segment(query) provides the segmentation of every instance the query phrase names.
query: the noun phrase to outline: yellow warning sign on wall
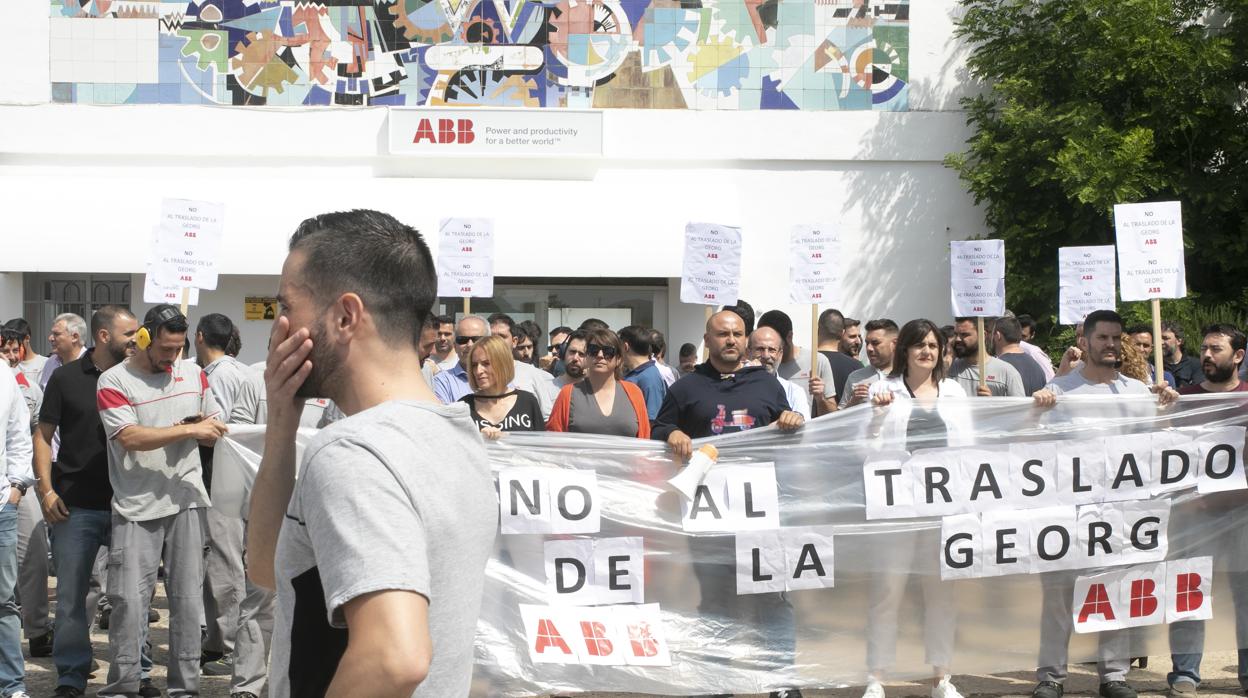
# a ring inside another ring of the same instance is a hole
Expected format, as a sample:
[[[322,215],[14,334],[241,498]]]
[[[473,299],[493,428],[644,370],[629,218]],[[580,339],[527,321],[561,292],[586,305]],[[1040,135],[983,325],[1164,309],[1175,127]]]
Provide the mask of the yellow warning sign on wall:
[[[277,299],[274,297],[245,297],[245,309],[244,316],[246,320],[272,320],[276,318],[278,312]]]

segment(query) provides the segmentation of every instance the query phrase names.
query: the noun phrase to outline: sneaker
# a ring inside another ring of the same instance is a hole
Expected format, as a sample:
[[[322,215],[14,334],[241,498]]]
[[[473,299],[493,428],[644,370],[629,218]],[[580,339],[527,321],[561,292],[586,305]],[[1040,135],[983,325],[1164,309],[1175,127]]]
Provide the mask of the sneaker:
[[[201,652],[200,663],[201,667],[209,663],[222,659],[225,655],[223,653],[214,651],[205,651],[207,650]]]
[[[152,678],[141,679],[138,695],[144,698],[161,698],[162,693],[153,683]]]
[[[100,630],[108,630],[111,616],[111,607],[104,607],[99,610],[97,621],[97,625]]]
[[[1194,698],[1198,693],[1197,686],[1193,683],[1189,681],[1178,681],[1169,687],[1167,694],[1168,698]]]
[[[1031,694],[1032,698],[1062,698],[1064,691],[1063,685],[1053,681],[1040,681]]]
[[[83,691],[73,686],[65,685],[58,685],[53,694],[53,698],[80,698],[85,695]]]
[[[10,694],[5,698],[31,698],[28,693],[24,690],[19,690],[15,692]]]
[[[962,698],[961,694],[957,691],[956,687],[952,684],[950,676],[946,675],[940,681],[931,691],[931,698]]]
[[[1102,698],[1137,698],[1137,692],[1124,681],[1112,681],[1099,684],[1099,693]]]
[[[53,647],[53,632],[51,630],[41,635],[28,638],[29,653],[32,658],[37,657],[47,657],[52,655]]]
[[[156,609],[149,607],[147,620],[149,624],[159,622],[161,617],[159,611]]]
[[[214,660],[201,664],[201,674],[208,676],[231,676],[233,672],[233,656],[228,653],[223,656]]]
[[[883,686],[878,680],[870,679],[864,691],[862,698],[885,698],[885,694]]]

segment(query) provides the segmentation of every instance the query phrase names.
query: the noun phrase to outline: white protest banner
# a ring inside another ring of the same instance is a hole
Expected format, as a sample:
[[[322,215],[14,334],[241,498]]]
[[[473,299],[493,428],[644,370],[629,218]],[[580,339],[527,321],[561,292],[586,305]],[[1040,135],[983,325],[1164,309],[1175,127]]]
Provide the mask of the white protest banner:
[[[1121,292],[1123,301],[1135,301],[1166,298],[1182,298],[1186,296],[1185,265],[1180,201],[1114,205],[1114,213]]]
[[[790,298],[794,303],[811,304],[839,304],[841,298],[840,275],[841,253],[839,231],[834,225],[818,225],[801,224],[793,226],[790,235]]]
[[[741,257],[741,230],[736,227],[707,223],[691,222],[686,225],[682,272],[681,302],[708,305],[731,305],[737,301],[740,277]]]
[[[493,293],[493,255],[494,245],[493,220],[489,218],[445,218],[440,221],[438,257],[438,296],[443,297],[491,297]]]
[[[611,691],[650,695],[756,694],[790,688],[817,689],[862,680],[870,628],[899,635],[897,675],[918,678],[932,671],[922,658],[921,612],[956,578],[956,604],[941,608],[957,670],[980,674],[1031,670],[1046,614],[1061,613],[1063,625],[1077,622],[1092,585],[1075,594],[1075,577],[1112,571],[1114,582],[1093,593],[1087,623],[1140,624],[1141,642],[1165,648],[1166,628],[1157,619],[1207,619],[1207,652],[1235,649],[1233,604],[1209,605],[1213,567],[1191,561],[1209,555],[1230,572],[1241,562],[1248,490],[1218,493],[1219,481],[1245,477],[1229,465],[1242,459],[1244,432],[1221,432],[1248,423],[1248,393],[1184,396],[1163,409],[1154,395],[1067,398],[1043,412],[1028,402],[968,400],[958,446],[921,451],[933,427],[912,425],[897,439],[879,421],[906,416],[896,406],[843,410],[809,422],[793,434],[765,428],[694,441],[694,448],[715,445],[720,456],[700,484],[719,491],[712,500],[722,519],[689,531],[682,519],[682,495],[667,484],[681,466],[665,442],[585,434],[515,432],[483,447],[501,499],[500,535],[479,542],[485,576],[448,579],[445,557],[464,554],[444,543],[463,530],[454,499],[432,490],[422,492],[422,520],[437,539],[388,530],[374,544],[402,546],[402,555],[428,554],[436,582],[482,589],[474,655],[474,693],[508,698]],[[235,516],[248,510],[246,497],[264,449],[264,426],[232,425],[214,454],[214,506]],[[579,590],[554,597],[548,585],[547,549],[559,554],[565,588],[585,579]],[[411,467],[442,472],[447,456],[414,449],[404,455]],[[730,471],[762,463],[775,483],[775,502],[763,501],[760,477]],[[587,521],[586,492],[598,513],[599,530],[570,536],[554,529]],[[1075,642],[1070,647],[1073,662],[1097,661],[1097,642]],[[747,510],[770,516],[772,528],[738,527]],[[605,588],[609,596],[591,605],[572,605],[562,597],[587,592],[582,604]],[[1140,455],[1144,440],[1121,438],[1151,434],[1149,457]],[[564,479],[592,473],[595,485],[578,484]],[[296,447],[317,438],[310,429],[296,436]],[[899,508],[925,518],[889,518]],[[1215,484],[1210,495],[1199,491],[1200,477]],[[432,523],[434,511],[449,512],[441,524]],[[1104,502],[1125,492],[1138,499]],[[1167,574],[1157,575],[1164,554]]]
[[[1111,245],[1099,246],[1059,247],[1059,324],[1079,324],[1087,314],[1100,309],[1116,309],[1116,278],[1115,247]]]
[[[160,222],[154,233],[149,259],[155,283],[160,287],[215,289],[218,282],[217,261],[224,231],[224,205],[217,203],[184,199],[163,199]]]

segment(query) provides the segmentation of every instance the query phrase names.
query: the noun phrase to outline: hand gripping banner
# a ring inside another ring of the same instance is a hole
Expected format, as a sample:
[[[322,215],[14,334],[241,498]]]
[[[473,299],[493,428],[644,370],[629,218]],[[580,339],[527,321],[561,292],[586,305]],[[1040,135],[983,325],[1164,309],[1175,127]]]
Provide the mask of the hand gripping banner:
[[[1065,662],[1130,661],[1130,657],[1221,650],[1248,645],[1248,491],[1244,464],[1248,395],[1187,396],[1164,409],[1152,397],[1064,398],[1048,410],[1021,399],[942,399],[937,406],[857,407],[811,421],[790,435],[770,427],[713,438],[719,457],[687,498],[667,484],[679,467],[662,442],[565,434],[511,434],[488,447],[498,485],[500,528],[487,579],[477,638],[474,694],[511,696],[602,691],[672,694],[747,693],[865,683],[868,674],[902,680],[942,674],[1062,669]],[[263,427],[236,426],[216,450],[213,492],[217,508],[242,516],[263,445]]]

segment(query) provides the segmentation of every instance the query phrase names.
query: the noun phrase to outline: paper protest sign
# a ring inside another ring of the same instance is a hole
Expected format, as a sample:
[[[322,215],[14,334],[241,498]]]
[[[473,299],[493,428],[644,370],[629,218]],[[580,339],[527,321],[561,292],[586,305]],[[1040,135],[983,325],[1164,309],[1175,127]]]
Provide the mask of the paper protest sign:
[[[441,220],[439,229],[438,272],[438,295],[444,297],[491,297],[493,293],[493,259],[494,247],[493,220],[488,218],[447,218]]]
[[[194,288],[214,290],[218,282],[217,260],[219,256],[223,232],[224,205],[216,203],[183,199],[165,199],[162,203],[161,219],[153,234],[149,256],[149,272],[156,286],[167,288]]]
[[[1078,324],[1091,312],[1102,309],[1114,309],[1116,305],[1115,277],[1116,273],[1115,250],[1114,246],[1059,247],[1059,323],[1064,324]]]
[[[681,302],[708,305],[730,305],[737,301],[740,277],[741,257],[741,232],[739,228],[708,223],[691,222],[686,225],[682,275]]]
[[[838,304],[840,300],[840,275],[839,271],[840,251],[839,233],[836,226],[800,224],[792,228],[790,238],[790,297],[793,302],[807,304]]]
[[[1186,296],[1186,288],[1181,211],[1181,205],[1178,201],[1115,205],[1114,212],[1121,292],[1124,301],[1135,301],[1159,298],[1181,298]]]

